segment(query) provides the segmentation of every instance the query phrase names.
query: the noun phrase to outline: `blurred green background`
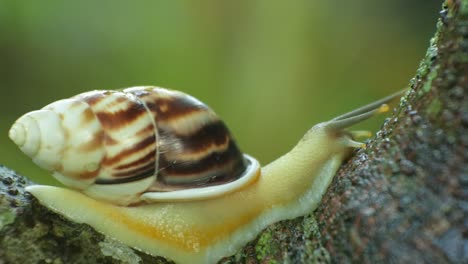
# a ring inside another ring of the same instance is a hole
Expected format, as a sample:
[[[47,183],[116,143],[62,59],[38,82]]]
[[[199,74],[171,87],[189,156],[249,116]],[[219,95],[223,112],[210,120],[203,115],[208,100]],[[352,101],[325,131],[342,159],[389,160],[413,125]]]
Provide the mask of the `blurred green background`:
[[[38,109],[50,102],[92,89],[117,89],[131,86],[152,84],[184,91],[195,96],[209,105],[225,120],[244,152],[257,157],[264,165],[289,150],[313,124],[326,120],[403,88],[414,74],[433,34],[441,1],[414,0],[298,1],[270,1],[266,0],[240,1],[88,1],[16,1],[0,0],[0,162],[42,183],[46,183],[49,173],[38,169],[7,137],[9,127],[21,114]],[[376,131],[384,117],[359,127]]]

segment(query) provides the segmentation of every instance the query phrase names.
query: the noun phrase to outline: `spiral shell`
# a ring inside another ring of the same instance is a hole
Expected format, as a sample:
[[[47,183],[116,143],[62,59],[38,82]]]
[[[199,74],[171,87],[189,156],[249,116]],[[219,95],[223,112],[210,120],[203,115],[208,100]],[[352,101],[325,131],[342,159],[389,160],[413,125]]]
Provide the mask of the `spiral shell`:
[[[193,97],[181,92],[155,87],[135,87],[117,91],[93,91],[80,94],[68,99],[60,100],[50,104],[39,110],[28,113],[18,119],[11,129],[9,136],[37,165],[53,172],[53,176],[66,185],[82,191],[92,197],[120,204],[138,203],[144,193],[145,200],[172,199],[177,194],[176,199],[189,199],[204,198],[225,193],[248,183],[258,174],[258,164],[252,157],[242,154],[226,126],[209,107]]]

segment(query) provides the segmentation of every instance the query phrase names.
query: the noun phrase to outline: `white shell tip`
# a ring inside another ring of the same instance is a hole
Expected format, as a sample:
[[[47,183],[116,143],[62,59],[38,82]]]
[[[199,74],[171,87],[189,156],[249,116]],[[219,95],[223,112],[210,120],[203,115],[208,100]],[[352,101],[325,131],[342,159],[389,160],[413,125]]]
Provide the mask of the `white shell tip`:
[[[26,131],[24,127],[21,123],[17,122],[15,122],[9,131],[9,136],[12,141],[17,145],[19,146],[23,146],[26,140]]]

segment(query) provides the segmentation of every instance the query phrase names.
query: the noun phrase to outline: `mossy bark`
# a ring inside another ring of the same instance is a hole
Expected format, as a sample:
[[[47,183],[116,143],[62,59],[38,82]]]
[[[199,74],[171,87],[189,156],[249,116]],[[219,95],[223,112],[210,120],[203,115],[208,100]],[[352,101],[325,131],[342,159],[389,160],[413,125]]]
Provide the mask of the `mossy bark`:
[[[223,263],[243,262],[248,263],[300,263],[323,262],[342,263],[357,262],[362,263],[399,262],[422,263],[468,263],[466,217],[468,208],[466,204],[468,179],[467,167],[468,125],[468,104],[465,96],[468,85],[468,0],[447,0],[444,5],[435,35],[415,77],[410,81],[410,90],[392,117],[387,120],[374,139],[369,142],[367,149],[358,151],[339,171],[318,209],[310,215],[277,223],[268,227],[234,256],[223,259]],[[165,259],[152,257],[133,250],[96,232],[89,226],[70,222],[39,205],[23,188],[31,182],[4,167],[0,167],[0,263],[165,263]]]

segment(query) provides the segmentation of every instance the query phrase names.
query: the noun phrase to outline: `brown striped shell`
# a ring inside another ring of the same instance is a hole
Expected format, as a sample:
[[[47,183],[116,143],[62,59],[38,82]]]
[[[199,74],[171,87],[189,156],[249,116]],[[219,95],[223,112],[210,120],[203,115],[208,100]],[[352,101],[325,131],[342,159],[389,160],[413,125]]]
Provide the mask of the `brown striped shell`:
[[[135,87],[117,91],[93,91],[80,94],[69,99],[60,100],[46,106],[40,110],[31,112],[19,118],[10,130],[10,138],[38,165],[53,172],[54,176],[64,184],[73,188],[78,189],[92,197],[126,205],[144,200],[149,201],[205,199],[233,191],[253,181],[259,173],[259,166],[256,160],[247,155],[242,154],[226,126],[209,107],[198,100],[184,93],[156,87]]]

